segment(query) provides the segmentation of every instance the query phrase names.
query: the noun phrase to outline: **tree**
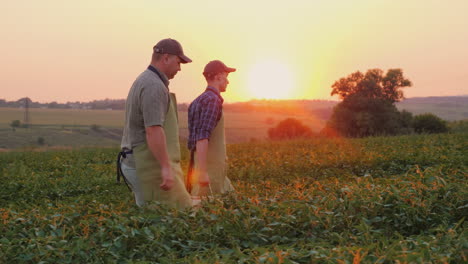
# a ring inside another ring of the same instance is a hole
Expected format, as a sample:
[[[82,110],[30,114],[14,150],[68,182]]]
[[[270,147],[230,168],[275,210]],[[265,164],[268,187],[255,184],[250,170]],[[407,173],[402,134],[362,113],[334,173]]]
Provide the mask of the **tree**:
[[[399,112],[399,118],[400,130],[399,134],[409,134],[413,132],[413,115],[412,113],[405,110],[401,110],[403,111]]]
[[[447,123],[436,115],[429,113],[424,114],[418,115],[414,117],[414,126],[415,132],[420,133],[444,133],[448,131]]]
[[[48,104],[48,108],[54,108],[52,109],[59,108],[59,104],[55,101],[52,102]]]
[[[41,146],[45,144],[45,139],[42,137],[38,137],[37,140],[38,145],[42,145]]]
[[[292,118],[287,118],[279,123],[277,126],[268,130],[268,135],[270,139],[277,139],[281,140],[286,139],[303,138],[312,137],[313,133],[310,128],[302,124],[299,120]]]
[[[358,95],[352,95],[334,107],[333,113],[326,126],[325,130],[329,135],[331,130],[340,135],[348,137],[363,137],[379,135],[393,135],[398,133],[400,128],[400,115],[394,104],[382,99],[374,99],[362,97]]]
[[[400,89],[411,85],[410,81],[404,77],[401,69],[389,69],[386,74],[380,69],[370,69],[364,74],[358,71],[336,81],[332,86],[332,90],[331,95],[339,95],[343,101],[334,107],[333,113],[324,130],[328,134],[332,131],[343,136],[356,137],[362,137],[380,135],[392,135],[409,131],[408,124],[411,124],[411,116],[409,112],[399,113],[394,103],[403,99],[403,93]]]
[[[92,124],[90,127],[90,129],[96,132],[98,132],[102,129],[101,128],[100,126],[96,124]]]
[[[361,97],[387,100],[393,103],[403,99],[403,92],[399,89],[413,85],[409,80],[404,77],[401,69],[389,69],[384,77],[382,69],[370,69],[364,74],[359,71],[351,74],[347,78],[342,78],[334,83],[332,86],[332,90],[331,95],[339,95],[341,99],[345,99],[349,96],[359,94]]]
[[[13,120],[10,124],[10,125],[12,128],[14,132],[15,128],[19,128],[21,125],[21,124],[20,120]]]

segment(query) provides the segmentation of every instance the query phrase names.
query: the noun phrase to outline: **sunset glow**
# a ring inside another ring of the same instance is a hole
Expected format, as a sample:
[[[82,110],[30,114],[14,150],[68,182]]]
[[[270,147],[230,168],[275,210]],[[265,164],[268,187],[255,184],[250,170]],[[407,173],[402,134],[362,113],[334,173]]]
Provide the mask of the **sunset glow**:
[[[271,59],[259,62],[255,64],[248,70],[247,83],[247,88],[251,96],[258,99],[286,99],[292,97],[294,91],[295,83],[291,69],[285,64]]]
[[[259,0],[217,1],[213,0],[199,1],[172,0],[170,5],[160,0],[146,1],[83,0],[79,1],[44,0],[40,1],[3,1],[0,13],[0,33],[3,37],[0,52],[0,99],[15,100],[24,97],[43,102],[89,101],[108,98],[121,99],[126,97],[131,83],[149,64],[153,45],[161,39],[170,37],[178,40],[194,63],[186,64],[171,82],[170,89],[176,93],[179,102],[190,102],[206,87],[202,72],[207,62],[218,58],[238,70],[229,76],[230,84],[224,95],[226,102],[246,101],[255,98],[286,99],[333,99],[330,94],[333,82],[357,70],[401,68],[414,85],[405,91],[405,97],[463,95],[468,93],[468,76],[466,72],[468,65],[468,20],[466,16],[468,1],[399,0],[389,1],[361,0],[352,1],[298,0],[288,2]]]

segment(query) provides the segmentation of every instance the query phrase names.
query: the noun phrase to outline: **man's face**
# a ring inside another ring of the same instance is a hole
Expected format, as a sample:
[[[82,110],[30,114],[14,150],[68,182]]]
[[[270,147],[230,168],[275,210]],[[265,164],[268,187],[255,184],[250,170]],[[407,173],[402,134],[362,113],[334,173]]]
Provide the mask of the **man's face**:
[[[178,56],[174,55],[168,55],[165,59],[166,69],[165,73],[169,80],[174,78],[174,77],[177,73],[177,72],[181,70],[180,63],[181,65],[181,60]]]
[[[228,77],[228,73],[224,72],[225,73],[219,73],[217,76],[219,84],[219,88],[220,92],[225,92],[229,83]]]

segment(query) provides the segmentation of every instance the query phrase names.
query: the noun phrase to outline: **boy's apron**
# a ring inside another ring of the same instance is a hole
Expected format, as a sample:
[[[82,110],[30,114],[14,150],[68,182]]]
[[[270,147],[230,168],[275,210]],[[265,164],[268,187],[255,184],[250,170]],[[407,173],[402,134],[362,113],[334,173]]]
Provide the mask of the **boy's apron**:
[[[163,128],[165,133],[167,150],[174,180],[174,185],[169,191],[165,191],[160,188],[160,184],[162,183],[161,168],[159,163],[153,155],[146,142],[133,148],[133,153],[135,158],[136,174],[140,184],[141,190],[143,194],[144,201],[156,201],[180,209],[190,207],[192,203],[191,198],[185,188],[183,181],[183,175],[180,164],[180,149],[178,125],[178,120],[175,95],[171,92],[170,99],[169,108],[164,121]]]
[[[197,153],[194,154],[194,163],[195,173],[192,185],[193,188],[191,192],[192,196],[201,196],[217,194],[221,194],[229,191],[233,191],[234,189],[227,175],[227,170],[226,161],[227,157],[226,152],[225,138],[224,121],[224,116],[223,114],[217,125],[210,135],[207,154],[207,170],[210,180],[210,186],[206,187],[201,187],[198,183],[197,166],[196,157]]]

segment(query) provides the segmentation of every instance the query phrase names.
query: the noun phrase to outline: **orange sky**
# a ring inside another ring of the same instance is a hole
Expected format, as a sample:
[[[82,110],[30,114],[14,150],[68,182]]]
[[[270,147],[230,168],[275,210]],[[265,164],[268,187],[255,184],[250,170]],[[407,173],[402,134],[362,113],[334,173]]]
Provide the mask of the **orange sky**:
[[[181,66],[182,70],[171,83],[170,89],[177,94],[179,102],[190,102],[204,89],[205,83],[201,73],[205,64],[212,59],[218,59],[239,70],[229,76],[230,84],[224,96],[227,102],[242,101],[260,97],[277,98],[330,99],[331,86],[334,81],[357,70],[401,68],[414,85],[404,90],[406,97],[427,96],[468,95],[468,0],[437,0],[350,0],[258,1],[248,0],[226,1],[217,0],[181,1],[133,0],[83,0],[77,1],[55,0],[20,0],[10,1],[2,0],[0,12],[0,99],[15,100],[27,96],[35,101],[46,102],[87,101],[106,98],[117,99],[125,98],[134,78],[148,66],[153,45],[162,38],[171,37],[181,41],[186,54],[195,62]]]

